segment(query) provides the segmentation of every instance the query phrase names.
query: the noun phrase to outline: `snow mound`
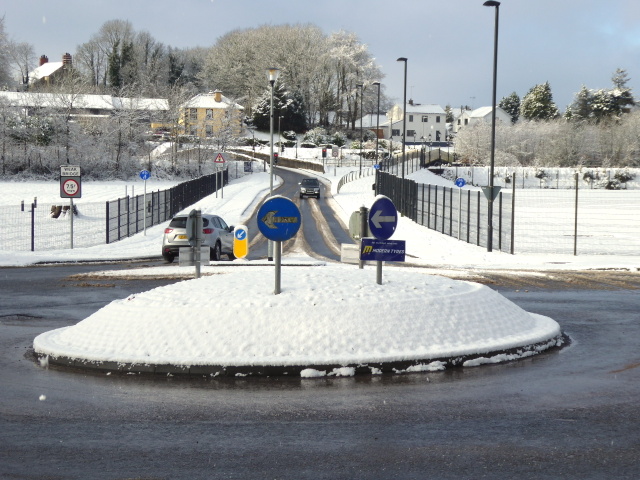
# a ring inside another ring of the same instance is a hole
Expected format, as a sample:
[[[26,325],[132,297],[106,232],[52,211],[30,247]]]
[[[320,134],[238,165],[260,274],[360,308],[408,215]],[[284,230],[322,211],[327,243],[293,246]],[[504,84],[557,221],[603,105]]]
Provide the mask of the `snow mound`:
[[[76,325],[46,332],[34,339],[36,354],[95,362],[114,362],[125,364],[193,366],[198,365],[244,366],[345,365],[441,358],[502,351],[547,341],[561,334],[559,325],[550,318],[528,313],[496,292],[482,285],[425,274],[416,269],[385,268],[382,285],[375,284],[375,270],[341,266],[282,268],[282,293],[273,295],[274,267],[238,267],[222,269],[220,274],[181,282],[114,301]]]
[[[430,359],[496,352],[548,341],[561,334],[559,325],[550,318],[528,313],[496,292],[482,285],[425,274],[416,269],[385,268],[382,286],[375,283],[375,270],[341,266],[282,268],[282,293],[273,295],[274,273],[273,267],[243,267],[227,268],[217,275],[179,282],[112,302],[76,325],[46,332],[34,339],[36,354],[95,362],[116,362],[121,364],[166,365],[277,366],[348,365]]]

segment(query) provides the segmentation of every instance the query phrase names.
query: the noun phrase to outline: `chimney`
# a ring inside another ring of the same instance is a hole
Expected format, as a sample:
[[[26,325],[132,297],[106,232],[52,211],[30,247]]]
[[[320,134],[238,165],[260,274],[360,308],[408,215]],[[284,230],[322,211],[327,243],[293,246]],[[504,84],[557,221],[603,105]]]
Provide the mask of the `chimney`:
[[[219,103],[220,102],[222,101],[222,93],[220,90],[216,90],[212,93],[214,93],[214,97],[215,101]]]
[[[410,97],[409,102],[408,100],[409,105],[413,106],[414,104],[413,98],[412,100]]]
[[[67,66],[71,67],[72,65],[72,57],[68,52],[64,54],[62,58],[63,66]]]
[[[48,62],[48,57],[45,55],[41,55],[40,59],[39,60],[39,66],[41,66],[46,63]]]

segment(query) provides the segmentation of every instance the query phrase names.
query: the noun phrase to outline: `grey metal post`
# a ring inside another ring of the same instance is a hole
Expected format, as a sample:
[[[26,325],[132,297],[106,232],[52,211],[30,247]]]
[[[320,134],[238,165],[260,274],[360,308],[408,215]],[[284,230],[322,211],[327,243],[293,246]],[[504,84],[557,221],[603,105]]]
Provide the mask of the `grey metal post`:
[[[194,230],[192,234],[195,238],[194,256],[195,274],[195,278],[200,278],[201,274],[201,257],[202,235],[202,221],[201,210],[196,210],[196,218],[192,225]]]
[[[512,201],[511,224],[511,237],[510,254],[514,254],[515,230],[515,204],[516,182],[516,175],[515,170],[512,176]]]
[[[360,208],[360,253],[362,250],[362,238],[366,235],[368,224],[368,209],[362,205]],[[359,262],[359,269],[363,269],[364,265],[364,261],[360,259]]]
[[[578,255],[577,254],[577,246],[578,224],[578,202],[579,180],[579,175],[576,171],[575,176],[575,188],[576,192],[575,199],[575,205],[574,228],[574,256]]]
[[[70,248],[73,249],[74,247],[73,236],[74,238],[74,221],[73,216],[74,218],[73,211],[73,198],[70,198]]]
[[[281,247],[282,241],[274,241],[274,250],[275,272],[275,283],[274,294],[277,295],[281,293]]]
[[[493,70],[492,105],[491,145],[490,164],[490,179],[489,183],[490,189],[490,196],[488,200],[488,212],[487,251],[492,252],[493,234],[493,213],[494,191],[494,174],[495,152],[496,107],[497,66],[498,44],[498,38],[499,8],[500,2],[493,0],[484,2],[483,6],[495,7],[494,49]]]

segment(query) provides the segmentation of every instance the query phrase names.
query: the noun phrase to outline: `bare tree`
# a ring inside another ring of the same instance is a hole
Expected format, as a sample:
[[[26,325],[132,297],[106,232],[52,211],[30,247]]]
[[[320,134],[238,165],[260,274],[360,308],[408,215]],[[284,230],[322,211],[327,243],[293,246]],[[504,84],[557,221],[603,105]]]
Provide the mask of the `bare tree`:
[[[33,69],[36,62],[36,57],[33,45],[25,42],[9,42],[8,52],[13,64],[20,76],[22,85],[27,86],[29,82],[29,72]]]

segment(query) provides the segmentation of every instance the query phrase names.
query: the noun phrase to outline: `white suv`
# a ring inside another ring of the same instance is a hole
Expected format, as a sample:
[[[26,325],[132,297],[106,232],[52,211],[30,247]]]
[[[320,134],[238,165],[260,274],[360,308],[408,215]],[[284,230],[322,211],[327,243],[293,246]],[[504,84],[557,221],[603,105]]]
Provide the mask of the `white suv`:
[[[220,260],[221,255],[224,254],[231,260],[235,258],[233,254],[233,226],[227,226],[226,222],[220,217],[216,215],[202,214],[203,230],[203,241],[202,246],[210,246],[210,259],[216,261]],[[188,215],[180,215],[173,218],[164,232],[162,248],[162,257],[169,263],[173,262],[174,258],[179,255],[179,249],[182,247],[189,247],[188,236],[186,229]]]

